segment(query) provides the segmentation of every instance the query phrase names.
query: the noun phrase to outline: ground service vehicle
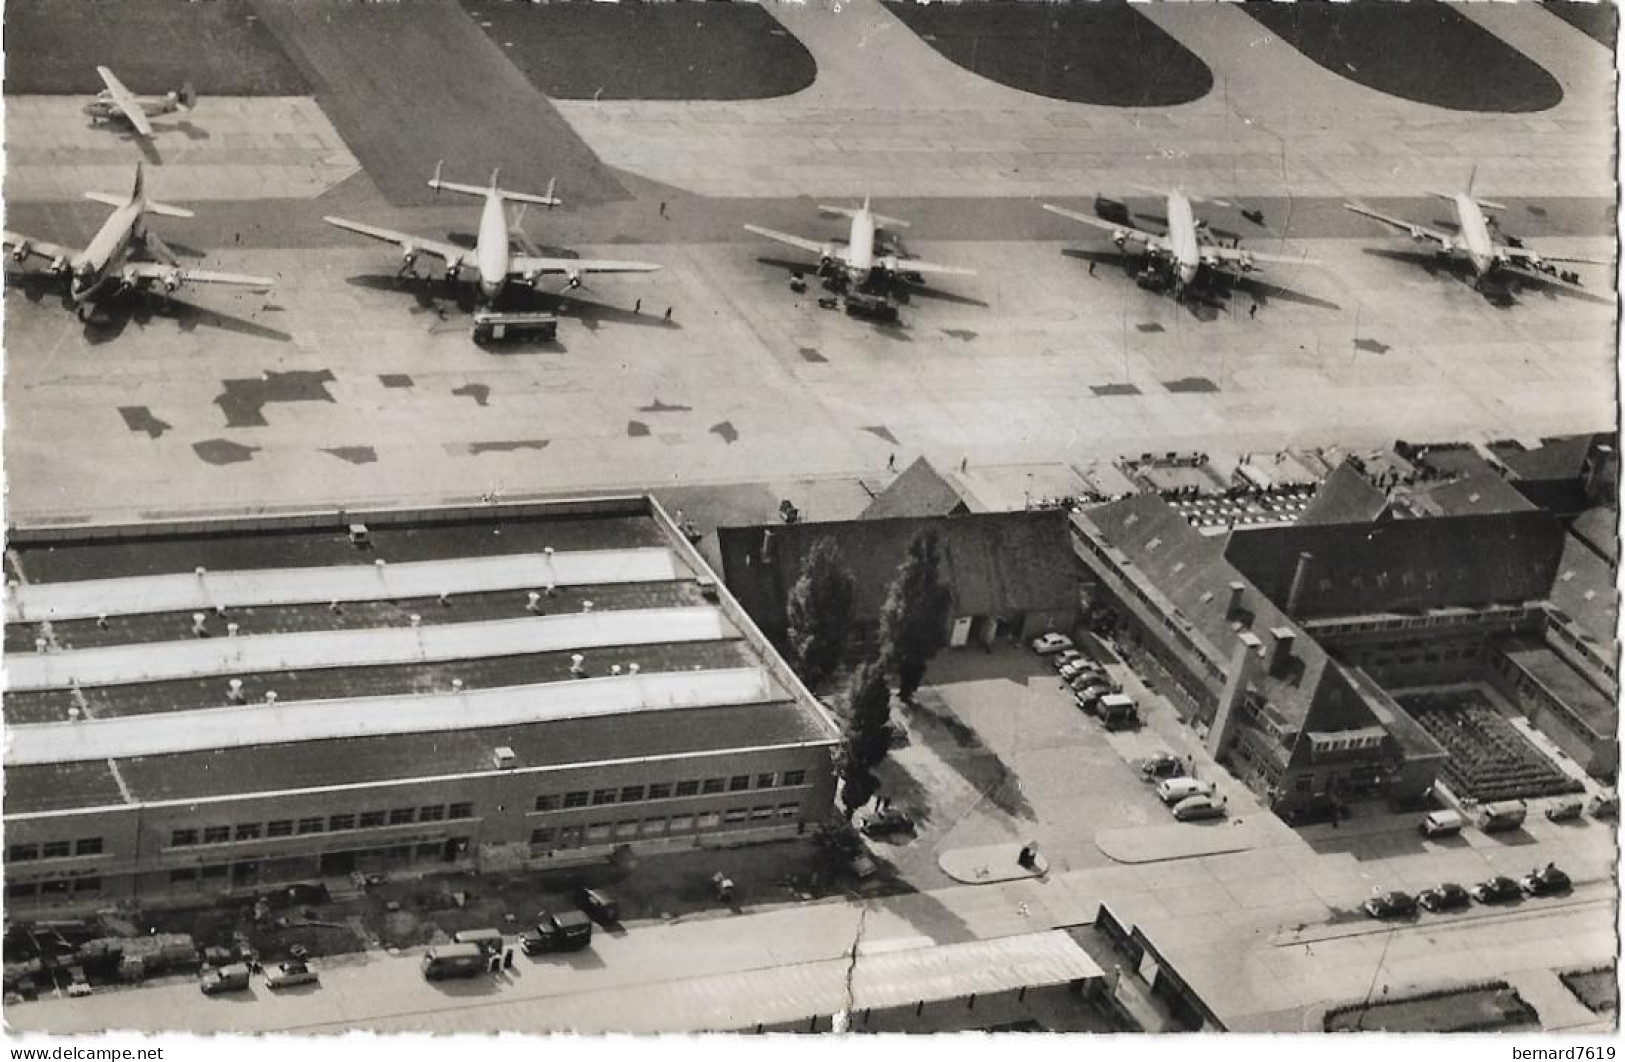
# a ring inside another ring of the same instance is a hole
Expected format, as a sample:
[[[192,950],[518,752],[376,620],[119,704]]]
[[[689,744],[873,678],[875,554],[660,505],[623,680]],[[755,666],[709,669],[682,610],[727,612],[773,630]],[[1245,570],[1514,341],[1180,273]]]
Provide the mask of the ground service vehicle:
[[[1120,693],[1112,693],[1101,697],[1097,707],[1100,718],[1108,730],[1131,728],[1140,723],[1137,708],[1133,699]]]
[[[1469,906],[1470,896],[1466,889],[1455,883],[1443,883],[1432,888],[1422,891],[1418,896],[1419,905],[1430,911],[1436,912]]]
[[[318,974],[303,961],[291,961],[283,963],[266,972],[265,979],[268,988],[277,989],[318,982]]]
[[[1458,812],[1445,810],[1430,813],[1419,823],[1419,832],[1426,837],[1448,836],[1458,834],[1465,825],[1465,818]]]
[[[1513,830],[1522,827],[1527,815],[1527,807],[1523,800],[1510,800],[1483,804],[1480,810],[1482,815],[1480,828],[1486,833]]]
[[[207,970],[204,974],[200,986],[201,992],[207,996],[248,989],[250,981],[250,968],[245,964],[239,963]]]
[[[592,938],[593,926],[592,920],[583,912],[575,910],[565,910],[555,913],[544,910],[539,913],[535,929],[522,935],[521,946],[526,956],[549,952],[580,950],[589,946]]]
[[[424,955],[421,966],[424,977],[432,981],[448,978],[477,976],[486,969],[488,958],[484,950],[477,944],[455,943],[430,947]]]

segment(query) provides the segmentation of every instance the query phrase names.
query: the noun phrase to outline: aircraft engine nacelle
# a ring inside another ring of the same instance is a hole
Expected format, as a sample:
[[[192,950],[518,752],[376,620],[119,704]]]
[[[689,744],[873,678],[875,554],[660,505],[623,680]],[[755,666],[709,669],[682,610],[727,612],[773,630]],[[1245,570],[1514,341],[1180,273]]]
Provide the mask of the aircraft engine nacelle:
[[[408,244],[403,247],[402,254],[402,271],[413,268],[420,252],[415,246]]]
[[[52,273],[59,274],[66,273],[69,269],[69,263],[66,257],[60,256],[53,259],[49,268]]]
[[[1258,268],[1256,263],[1251,255],[1245,251],[1240,254],[1237,261],[1239,268],[1245,273],[1250,273]]]
[[[580,274],[575,272],[569,272],[566,278],[566,286],[568,290],[574,290],[581,287],[582,283]]]
[[[449,282],[455,282],[458,278],[460,273],[461,267],[460,263],[454,261],[447,263],[445,270],[445,279]]]
[[[172,294],[181,286],[182,278],[179,269],[174,269],[165,274],[162,281],[163,288],[166,294]]]
[[[1125,230],[1121,229],[1117,229],[1112,232],[1111,237],[1112,242],[1120,249],[1124,247],[1129,238],[1129,233]]]
[[[27,240],[21,240],[12,250],[10,256],[14,262],[21,263],[27,258],[31,250],[31,242]]]
[[[1421,242],[1427,239],[1426,234],[1418,227],[1412,226],[1409,231],[1410,237],[1415,241]]]

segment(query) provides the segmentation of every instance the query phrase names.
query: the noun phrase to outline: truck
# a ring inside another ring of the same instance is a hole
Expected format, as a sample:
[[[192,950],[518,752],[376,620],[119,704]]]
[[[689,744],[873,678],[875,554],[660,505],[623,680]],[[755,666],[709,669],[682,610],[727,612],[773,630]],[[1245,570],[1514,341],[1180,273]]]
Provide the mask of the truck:
[[[423,976],[428,980],[432,981],[455,977],[475,977],[486,969],[488,959],[485,950],[477,944],[467,943],[452,944],[433,946],[426,951],[421,966]]]
[[[211,968],[204,973],[200,986],[202,993],[210,996],[229,992],[247,990],[250,982],[250,968],[245,964],[237,963],[221,967]]]
[[[1132,697],[1119,693],[1105,695],[1099,698],[1097,708],[1099,716],[1106,729],[1112,730],[1136,727],[1140,722],[1136,705]]]
[[[529,955],[551,952],[580,950],[589,946],[592,940],[593,922],[586,913],[576,910],[565,910],[555,913],[544,910],[539,912],[535,929],[521,935],[521,946],[524,954]]]
[[[476,343],[482,344],[509,339],[530,338],[548,340],[555,338],[557,330],[557,316],[542,312],[502,312],[483,310],[473,313],[473,337]]]
[[[1523,800],[1505,800],[1483,804],[1480,809],[1480,829],[1487,833],[1515,830],[1522,826],[1527,816],[1527,806]]]

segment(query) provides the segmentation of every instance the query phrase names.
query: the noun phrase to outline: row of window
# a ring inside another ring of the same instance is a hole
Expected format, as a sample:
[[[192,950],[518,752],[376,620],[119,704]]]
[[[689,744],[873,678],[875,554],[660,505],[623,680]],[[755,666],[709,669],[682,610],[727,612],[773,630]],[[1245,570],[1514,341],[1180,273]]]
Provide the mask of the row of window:
[[[598,822],[566,827],[538,827],[531,832],[531,845],[535,848],[570,848],[691,832],[750,823],[766,824],[774,820],[796,820],[802,806],[798,803],[785,803],[774,806],[761,806],[641,819],[628,819],[611,822]]]
[[[7,861],[14,862],[65,858],[76,856],[97,855],[103,853],[103,839],[99,837],[80,838],[75,842],[63,841],[49,841],[41,843],[26,843],[10,845],[7,849]]]
[[[5,895],[8,900],[39,896],[50,897],[59,897],[71,894],[100,893],[102,884],[100,876],[87,876],[70,879],[64,879],[35,882],[30,881],[9,883],[5,888]]]
[[[448,804],[347,813],[250,823],[177,829],[172,832],[170,847],[183,847],[255,840],[265,837],[274,838],[328,832],[336,832],[420,823],[427,823],[473,818],[473,804],[468,801]]]
[[[663,782],[544,794],[536,798],[535,811],[545,811],[648,801],[780,787],[794,787],[805,785],[806,773],[803,769],[780,773],[768,772],[736,775],[726,778],[693,779],[674,782]]]

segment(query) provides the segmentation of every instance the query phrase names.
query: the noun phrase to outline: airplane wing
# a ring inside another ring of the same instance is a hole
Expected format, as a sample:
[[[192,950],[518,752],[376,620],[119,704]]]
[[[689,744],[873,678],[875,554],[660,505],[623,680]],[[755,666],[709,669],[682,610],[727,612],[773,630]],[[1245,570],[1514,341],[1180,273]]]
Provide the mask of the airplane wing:
[[[397,231],[332,216],[324,216],[323,220],[337,227],[384,242],[395,244],[408,254],[426,253],[444,260],[450,267],[473,263],[472,252],[447,242],[418,237]]]
[[[1613,260],[1609,258],[1546,253],[1541,251],[1500,245],[1496,245],[1494,249],[1497,256],[1516,262],[1520,265],[1537,265],[1544,262],[1604,265],[1613,265]]]
[[[822,256],[826,250],[825,243],[753,225],[747,224],[743,228],[757,235],[798,248],[812,254]]]
[[[3,244],[5,252],[12,260],[20,263],[32,257],[46,259],[54,263],[60,262],[65,263],[77,253],[75,249],[6,231],[3,236]]]
[[[1359,203],[1344,203],[1345,209],[1380,222],[1406,233],[1417,239],[1428,239],[1447,248],[1455,246],[1455,238],[1446,233],[1375,211]]]
[[[890,256],[884,261],[889,272],[896,273],[908,273],[971,276],[976,275],[976,271],[968,268],[939,264],[916,259]]]
[[[1047,211],[1096,228],[1114,235],[1125,234],[1126,238],[1143,243],[1149,248],[1165,249],[1167,245],[1166,237],[1138,229],[1130,225],[1115,223],[1087,214],[1048,204],[1042,204],[1043,208]]]
[[[97,71],[106,86],[110,98],[142,136],[152,137],[153,130],[140,103],[106,66],[98,66]]]
[[[1241,263],[1267,263],[1287,265],[1320,265],[1319,261],[1303,257],[1266,253],[1240,248],[1225,247],[1214,245],[1202,245],[1200,252],[1204,259]]]
[[[184,285],[205,283],[238,286],[264,290],[273,286],[275,280],[266,277],[205,270],[193,270],[161,263],[126,263],[120,273],[127,284],[158,283],[171,292]]]
[[[633,261],[557,258],[522,255],[513,257],[510,267],[511,274],[528,280],[546,274],[560,274],[576,277],[587,274],[647,273],[659,270],[660,265]]]

